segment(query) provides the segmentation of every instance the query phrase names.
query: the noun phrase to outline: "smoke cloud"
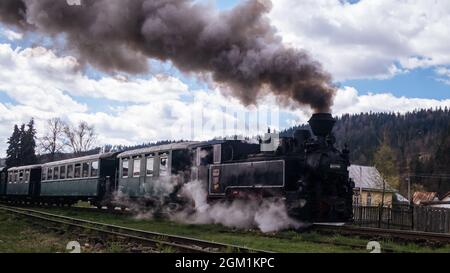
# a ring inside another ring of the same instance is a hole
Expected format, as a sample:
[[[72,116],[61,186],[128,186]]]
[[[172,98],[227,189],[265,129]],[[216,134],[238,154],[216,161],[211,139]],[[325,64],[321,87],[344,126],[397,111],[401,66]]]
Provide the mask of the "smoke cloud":
[[[235,200],[231,202],[223,201],[212,203],[208,203],[206,198],[207,194],[204,184],[200,181],[194,181],[184,185],[180,194],[192,202],[192,207],[188,207],[181,211],[170,216],[172,220],[184,223],[193,224],[220,224],[229,227],[244,229],[249,229],[256,228],[265,233],[291,228],[299,229],[303,225],[289,217],[283,201],[278,199],[248,200]]]
[[[246,105],[255,104],[262,95],[272,92],[286,106],[295,107],[302,105],[309,105],[316,111],[330,111],[335,91],[330,75],[304,51],[285,46],[266,15],[271,10],[271,2],[267,0],[249,0],[228,11],[217,11],[211,6],[203,5],[190,0],[80,0],[76,1],[60,0],[1,0],[0,5],[0,20],[4,23],[18,27],[25,31],[36,31],[53,37],[64,36],[66,42],[65,47],[78,57],[82,64],[89,63],[97,68],[110,73],[123,72],[136,74],[149,72],[148,58],[171,62],[181,71],[211,77],[214,83],[221,85],[226,92],[239,99]]]

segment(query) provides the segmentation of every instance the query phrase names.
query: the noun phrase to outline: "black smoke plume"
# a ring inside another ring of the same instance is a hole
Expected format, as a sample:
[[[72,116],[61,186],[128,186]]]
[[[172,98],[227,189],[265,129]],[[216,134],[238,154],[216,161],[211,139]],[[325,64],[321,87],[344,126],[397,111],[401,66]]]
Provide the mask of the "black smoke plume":
[[[288,106],[309,105],[316,111],[330,111],[335,91],[330,75],[324,72],[320,64],[314,61],[305,51],[286,47],[267,16],[271,8],[271,2],[267,0],[249,0],[228,11],[218,11],[211,7],[188,0],[0,0],[0,18],[1,22],[18,27],[25,31],[34,31],[55,37],[61,35],[65,38],[66,49],[72,51],[83,64],[88,63],[106,72],[144,73],[148,71],[148,58],[171,62],[183,72],[210,75],[215,83],[222,85],[246,105],[253,104],[266,92],[271,92]]]

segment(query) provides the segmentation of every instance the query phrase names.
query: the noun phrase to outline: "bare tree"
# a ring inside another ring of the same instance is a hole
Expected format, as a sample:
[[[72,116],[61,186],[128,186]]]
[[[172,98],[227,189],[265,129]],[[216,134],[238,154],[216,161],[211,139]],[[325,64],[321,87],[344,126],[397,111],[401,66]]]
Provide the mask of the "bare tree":
[[[93,148],[96,139],[96,135],[95,131],[94,126],[90,126],[88,123],[83,121],[78,124],[78,126],[74,127],[69,126],[65,126],[64,131],[68,144],[74,153],[79,153],[87,151]]]
[[[66,142],[64,130],[66,126],[65,122],[58,118],[54,118],[47,121],[47,131],[45,135],[39,139],[39,146],[42,152],[50,154],[52,161],[57,153],[63,152],[65,147],[67,146],[67,142]]]

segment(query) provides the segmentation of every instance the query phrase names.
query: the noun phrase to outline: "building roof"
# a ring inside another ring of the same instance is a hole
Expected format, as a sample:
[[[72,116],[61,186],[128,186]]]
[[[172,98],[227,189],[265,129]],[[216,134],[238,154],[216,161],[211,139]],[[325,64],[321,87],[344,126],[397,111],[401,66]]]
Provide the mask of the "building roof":
[[[379,171],[374,167],[369,166],[351,165],[348,170],[349,170],[349,177],[353,180],[355,184],[355,188],[358,188],[367,190],[371,190],[382,191],[383,189],[383,179]],[[395,192],[395,190],[391,187],[389,185],[386,180],[385,187],[385,192]]]
[[[442,200],[450,196],[450,191],[448,192],[441,197],[440,200]]]
[[[395,199],[397,202],[404,203],[409,203],[409,200],[405,197],[398,193],[395,193]]]
[[[47,167],[51,166],[67,164],[75,163],[85,161],[95,160],[97,159],[106,158],[114,155],[116,153],[110,153],[112,152],[108,153],[97,154],[86,156],[76,158],[68,159],[60,161],[50,162],[42,165],[43,167]]]
[[[149,147],[140,149],[132,150],[121,153],[117,156],[120,158],[133,156],[150,153],[160,152],[174,150],[179,150],[186,149],[191,145],[198,143],[199,142],[182,142],[180,143],[175,143],[162,145],[154,146]]]
[[[417,205],[421,204],[422,203],[430,202],[437,198],[437,192],[414,192],[413,197],[413,203]]]

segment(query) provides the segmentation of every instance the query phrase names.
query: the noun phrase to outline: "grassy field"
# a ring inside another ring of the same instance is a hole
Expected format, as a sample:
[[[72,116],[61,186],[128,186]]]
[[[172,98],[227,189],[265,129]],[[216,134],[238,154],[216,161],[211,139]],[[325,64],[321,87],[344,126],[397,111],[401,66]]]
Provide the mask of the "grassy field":
[[[31,225],[22,220],[0,211],[0,253],[16,253],[18,252],[35,253],[61,252],[65,250],[66,245],[62,242],[58,236],[52,234],[48,234],[41,233],[32,228]]]
[[[38,226],[25,219],[0,210],[0,253],[68,253],[72,250],[65,249],[70,241],[76,241],[80,243],[80,249],[82,253],[105,253],[122,252],[123,247],[115,242],[108,244],[100,244],[92,241],[86,236],[82,234],[75,234],[68,232],[50,232],[42,226]]]
[[[92,211],[75,211],[68,209],[52,208],[50,209],[40,209],[40,210],[72,217],[105,223],[168,234],[179,235],[213,241],[244,246],[252,248],[277,252],[302,253],[328,253],[369,252],[365,247],[370,240],[356,237],[352,237],[336,235],[325,236],[314,232],[300,233],[293,231],[286,231],[275,234],[263,234],[257,231],[235,230],[219,225],[189,225],[181,224],[162,219],[144,220],[139,220],[127,215],[121,215]],[[382,250],[387,249],[396,252],[450,252],[450,246],[445,246],[437,248],[433,248],[412,244],[402,244],[390,241],[380,241]],[[39,241],[40,235],[31,232],[38,240],[34,240],[34,236],[21,238],[12,236],[10,240],[18,240],[16,244],[24,244],[24,251],[28,250],[27,245],[35,245],[32,243],[28,243],[27,240],[32,241]],[[110,248],[103,251],[121,252],[120,247],[115,246],[113,241]],[[57,246],[50,249],[48,245],[41,248],[36,248],[36,252],[50,250],[60,250]],[[2,233],[7,232],[7,228],[2,224]],[[51,235],[47,235],[50,242],[55,238]],[[21,227],[21,229],[30,232],[28,227]],[[15,247],[14,251],[20,251],[21,247]],[[10,219],[8,223],[14,226]],[[5,250],[0,247],[0,252]],[[19,227],[13,227],[14,230]]]

